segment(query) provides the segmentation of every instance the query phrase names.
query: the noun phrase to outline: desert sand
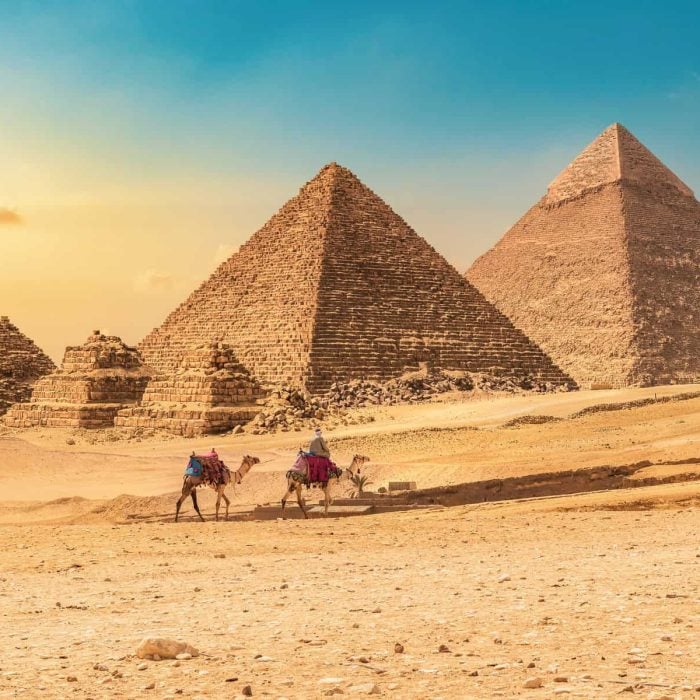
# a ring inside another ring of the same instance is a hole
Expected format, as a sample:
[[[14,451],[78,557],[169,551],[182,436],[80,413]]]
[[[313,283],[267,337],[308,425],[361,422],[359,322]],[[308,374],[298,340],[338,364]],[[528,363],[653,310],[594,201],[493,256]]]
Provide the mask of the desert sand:
[[[373,422],[343,427],[327,435],[341,465],[358,451],[372,458],[366,471],[375,490],[393,480],[413,480],[423,488],[637,464],[628,487],[553,496],[544,482],[540,493],[527,498],[346,518],[213,522],[212,492],[201,492],[206,523],[195,522],[187,502],[183,522],[173,524],[174,503],[188,453],[214,446],[232,467],[248,452],[263,460],[236,491],[232,509],[239,515],[259,504],[277,502],[284,491],[284,473],[308,435],[230,436],[192,440],[155,438],[141,441],[113,441],[111,432],[2,430],[0,470],[0,616],[0,697],[133,698],[227,698],[241,696],[280,698],[376,695],[395,698],[586,697],[696,698],[700,684],[700,395],[700,386],[685,386],[513,396],[454,397],[442,403],[369,409]],[[139,642],[150,635],[186,641],[202,653],[193,659],[145,661],[134,656]],[[618,410],[573,414],[599,404],[618,404]],[[628,402],[657,397],[657,402],[627,408]],[[508,422],[545,415],[544,423]],[[340,484],[334,495],[348,494],[348,484]]]

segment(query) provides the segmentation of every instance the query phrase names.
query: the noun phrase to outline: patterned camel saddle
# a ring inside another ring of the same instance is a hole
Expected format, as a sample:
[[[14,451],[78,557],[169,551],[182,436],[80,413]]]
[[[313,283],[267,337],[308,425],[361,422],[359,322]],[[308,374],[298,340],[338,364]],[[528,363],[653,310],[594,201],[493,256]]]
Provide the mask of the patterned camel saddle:
[[[303,484],[308,488],[315,486],[320,486],[325,487],[331,478],[339,479],[342,474],[342,469],[338,468],[330,459],[323,457],[311,455],[301,451],[292,469],[287,472],[287,478]]]
[[[195,477],[202,478],[202,483],[216,487],[220,485],[228,484],[231,480],[231,473],[228,467],[219,458],[215,453],[210,453],[205,455],[191,455],[185,471],[185,475]]]

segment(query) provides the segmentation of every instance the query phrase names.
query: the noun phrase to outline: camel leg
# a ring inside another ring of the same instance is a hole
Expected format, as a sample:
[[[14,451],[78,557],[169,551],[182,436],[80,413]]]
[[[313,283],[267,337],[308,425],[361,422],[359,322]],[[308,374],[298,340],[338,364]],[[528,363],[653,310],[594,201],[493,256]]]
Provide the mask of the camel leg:
[[[224,491],[222,491],[222,497],[224,500],[226,507],[226,514],[225,518],[227,522],[229,518],[229,512],[230,500],[226,495]]]
[[[296,484],[296,491],[298,504],[302,511],[304,515],[305,519],[308,519],[308,514],[304,506],[304,500],[302,496],[302,488],[301,484]]]
[[[282,511],[284,511],[286,506],[287,498],[288,500],[289,495],[295,491],[295,485],[292,481],[288,481],[287,489],[282,499],[281,498],[281,503]]]
[[[194,508],[202,522],[204,521],[204,519],[199,509],[197,499],[196,493],[196,489],[192,489],[191,493],[191,497],[193,502]]]
[[[181,506],[184,501],[190,493],[190,489],[185,485],[183,485],[182,493],[176,504],[175,522],[178,522],[179,513],[181,508]]]
[[[222,497],[222,492],[221,487],[220,487],[216,489],[217,495],[217,497],[215,509],[215,521],[218,521],[219,517],[219,513],[220,505]]]
[[[328,511],[330,503],[329,487],[327,482],[323,487],[324,497],[324,517],[328,517]]]

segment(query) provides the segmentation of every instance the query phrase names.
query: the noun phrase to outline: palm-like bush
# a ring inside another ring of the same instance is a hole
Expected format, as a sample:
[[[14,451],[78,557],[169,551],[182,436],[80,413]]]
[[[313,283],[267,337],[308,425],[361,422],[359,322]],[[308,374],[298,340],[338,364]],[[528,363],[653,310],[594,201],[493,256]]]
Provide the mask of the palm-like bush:
[[[363,495],[364,489],[373,483],[370,481],[368,476],[357,473],[351,477],[351,483],[355,486],[356,490],[353,494],[353,497],[360,497]]]

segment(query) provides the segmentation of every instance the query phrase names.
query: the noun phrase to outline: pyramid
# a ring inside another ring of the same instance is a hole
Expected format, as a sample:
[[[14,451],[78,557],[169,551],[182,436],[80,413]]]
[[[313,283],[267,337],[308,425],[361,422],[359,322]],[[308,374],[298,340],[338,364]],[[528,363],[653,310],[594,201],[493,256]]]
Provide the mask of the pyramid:
[[[334,163],[327,166],[257,232],[153,332],[139,346],[145,361],[161,373],[172,373],[186,352],[204,339],[228,343],[243,366],[265,385],[288,384],[316,394],[326,391],[334,381],[358,378],[384,380],[425,363],[441,368],[529,377],[563,386],[571,382],[550,359],[521,333],[392,210],[348,170]]]
[[[95,330],[84,344],[67,348],[61,368],[39,379],[34,386],[29,400],[10,407],[3,419],[5,426],[22,428],[35,426],[54,427],[95,428],[113,427],[116,414],[120,409],[140,401],[152,372],[144,366],[136,349],[125,345],[117,336],[106,336]]]
[[[624,127],[613,123],[551,183],[545,195],[492,248],[475,262],[465,276],[583,387],[641,385],[700,381],[700,206],[692,191]]]
[[[29,338],[22,334],[16,326],[12,324],[7,316],[1,316],[0,321],[0,414],[4,413],[11,404],[28,399],[31,393],[31,388],[35,381],[55,368],[54,364]]]
[[[115,426],[127,429],[158,429],[186,437],[225,432],[250,421],[261,411],[256,403],[264,394],[259,386],[238,362],[231,348],[224,344],[214,342],[203,344],[186,353],[179,368],[173,374],[154,376],[149,382],[139,405],[120,410],[115,419]]]

